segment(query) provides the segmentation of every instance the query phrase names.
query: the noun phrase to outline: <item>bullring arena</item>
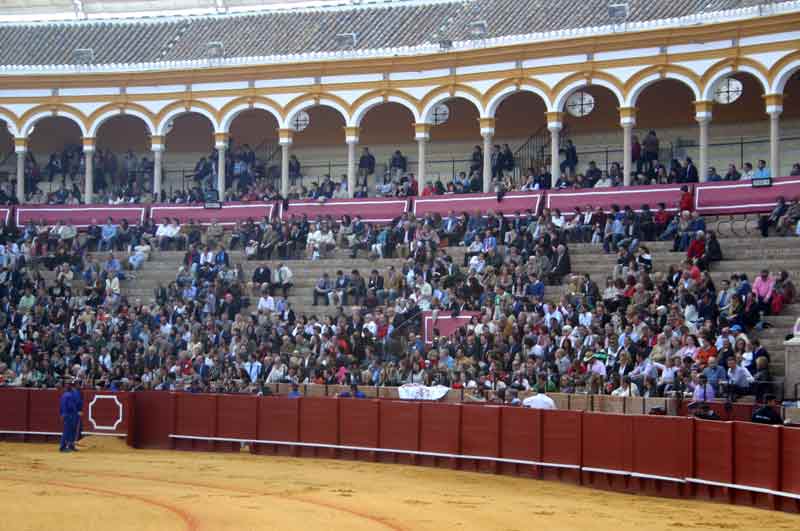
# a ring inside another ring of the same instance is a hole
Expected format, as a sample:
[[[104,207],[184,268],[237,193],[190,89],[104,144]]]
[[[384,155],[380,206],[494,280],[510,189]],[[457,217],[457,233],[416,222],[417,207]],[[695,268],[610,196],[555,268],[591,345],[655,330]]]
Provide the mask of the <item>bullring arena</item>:
[[[8,0],[0,3],[0,242],[0,530],[416,530],[797,529],[800,525],[800,250],[800,0],[309,0]]]

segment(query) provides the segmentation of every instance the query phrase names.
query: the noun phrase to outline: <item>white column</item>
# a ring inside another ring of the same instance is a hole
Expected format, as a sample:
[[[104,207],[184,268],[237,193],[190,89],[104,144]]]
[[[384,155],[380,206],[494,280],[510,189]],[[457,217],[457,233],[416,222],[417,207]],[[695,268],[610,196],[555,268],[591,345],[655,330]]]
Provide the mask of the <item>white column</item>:
[[[781,176],[780,155],[780,118],[783,108],[783,94],[770,94],[765,96],[766,104],[766,111],[769,115],[770,119],[770,171],[773,178]]]
[[[709,101],[695,101],[695,118],[699,127],[699,160],[697,166],[698,176],[700,182],[705,182],[707,178],[709,165],[708,158],[709,130],[709,125],[712,115],[713,102]]]
[[[281,146],[281,194],[285,199],[289,193],[289,148],[292,141],[286,142],[281,141]]]
[[[627,186],[631,185],[633,168],[632,161],[632,134],[636,121],[635,113],[636,109],[631,107],[620,108],[620,124],[623,129],[623,165],[622,169],[623,175],[623,184]]]
[[[160,200],[162,188],[163,162],[163,153],[165,148],[164,137],[159,135],[151,135],[151,149],[153,153],[153,186],[152,190],[153,194],[154,202],[159,202]]]
[[[561,176],[560,163],[560,134],[562,127],[560,123],[557,125],[548,124],[548,128],[551,134],[551,187],[555,185],[555,184]]]
[[[490,117],[483,117],[479,119],[480,126],[480,130],[483,140],[483,191],[486,193],[492,192],[492,167],[491,163],[492,149],[492,142],[495,131],[495,119]]]
[[[93,202],[93,162],[94,146],[89,146],[85,143],[84,146],[85,172],[85,180],[84,203],[88,205]],[[84,142],[86,142],[85,138]]]
[[[417,179],[420,191],[425,187],[426,182],[426,149],[430,136],[430,125],[425,123],[415,123],[415,135],[418,145],[418,158]]]
[[[289,180],[289,169],[290,147],[293,141],[293,129],[279,129],[279,141],[281,148],[281,180],[280,193],[285,198],[288,196],[290,187]]]
[[[493,133],[482,133],[483,141],[483,191],[487,193],[491,192],[492,174],[491,160],[492,154],[492,143]]]
[[[153,186],[153,190],[154,201],[159,203],[162,189],[162,169],[163,147],[162,145],[153,145],[152,148],[154,161]]]
[[[357,163],[356,158],[356,147],[359,141],[358,132],[358,127],[346,127],[346,138],[348,159],[347,166],[347,180],[348,194],[351,198],[355,195],[356,181],[356,167]]]
[[[226,143],[221,143],[217,142],[216,146],[218,153],[217,180],[218,200],[223,201],[224,200],[226,187]]]
[[[16,176],[17,180],[16,185],[16,196],[20,204],[25,203],[25,161],[27,149],[27,139],[23,138],[17,138],[15,141],[15,149],[17,161]]]
[[[771,174],[772,178],[781,176],[780,163],[780,117],[781,111],[775,111],[770,113],[770,162]]]

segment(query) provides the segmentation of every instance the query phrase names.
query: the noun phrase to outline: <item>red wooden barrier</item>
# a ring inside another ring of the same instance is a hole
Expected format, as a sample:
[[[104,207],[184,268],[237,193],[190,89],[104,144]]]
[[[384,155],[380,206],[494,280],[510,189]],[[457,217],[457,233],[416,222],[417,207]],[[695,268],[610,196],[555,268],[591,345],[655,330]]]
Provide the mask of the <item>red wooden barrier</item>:
[[[216,431],[217,437],[224,438],[252,440],[257,438],[257,397],[252,395],[218,395],[216,405]],[[241,443],[237,441],[217,442],[217,448],[233,451],[240,451]]]
[[[642,205],[647,204],[654,210],[657,204],[661,202],[665,203],[668,211],[677,211],[681,193],[680,189],[682,185],[674,185],[644,186],[634,186],[610,188],[595,188],[575,190],[549,191],[546,197],[546,206],[552,210],[559,209],[564,216],[568,218],[574,214],[574,208],[579,207],[582,211],[587,205],[591,205],[593,210],[599,207],[606,212],[610,211],[612,205],[616,204],[621,208],[627,205],[639,213]]]
[[[310,220],[314,220],[319,216],[331,216],[334,220],[339,221],[346,215],[354,219],[356,215],[361,215],[363,222],[378,223],[387,223],[409,211],[409,200],[400,198],[377,198],[359,199],[331,199],[324,202],[313,200],[293,200],[288,203],[288,209],[284,209],[281,203],[279,213],[281,219],[288,219],[294,216],[306,215]]]
[[[210,225],[214,219],[221,225],[231,227],[235,225],[236,221],[245,221],[250,218],[257,222],[265,217],[272,218],[274,209],[274,204],[270,202],[225,202],[221,208],[213,209],[208,209],[201,205],[156,204],[150,207],[150,216],[156,224],[163,223],[166,219],[178,218],[181,224],[193,220],[200,225]]]
[[[216,437],[216,395],[181,393],[176,395],[175,414],[175,435],[195,437]],[[197,450],[207,450],[215,448],[214,442],[201,439],[186,439],[176,438],[175,445],[176,449]]]
[[[29,391],[28,410],[28,431],[33,432],[61,434],[63,426],[59,416],[59,404],[62,391],[58,390]],[[32,437],[35,440],[37,436]]]
[[[721,182],[702,183],[695,186],[695,209],[702,214],[714,215],[744,213],[769,213],[774,207],[778,196],[784,196],[788,201],[800,195],[800,177],[780,177],[773,180],[773,186],[753,188],[751,181]]]
[[[380,401],[380,448],[415,451],[419,451],[420,419],[420,403],[416,402],[388,401]],[[395,454],[384,452],[378,456],[382,461],[393,462],[415,463],[417,459],[412,455],[399,453]]]
[[[46,224],[51,225],[61,220],[78,228],[87,228],[95,219],[98,224],[104,224],[108,217],[112,217],[115,224],[119,224],[124,218],[131,225],[141,225],[146,218],[147,210],[145,206],[139,205],[114,206],[110,205],[96,206],[87,206],[83,205],[77,206],[31,206],[27,205],[15,207],[15,222],[19,228],[30,221],[38,222],[43,219]]]
[[[350,399],[340,399],[339,404],[339,445],[369,448],[377,448],[379,444],[379,425],[380,421],[378,400]],[[360,458],[370,460],[375,460],[375,451],[341,450],[340,455],[347,458]]]
[[[796,428],[789,428],[783,427],[781,435],[781,491],[800,494],[800,429]]]
[[[160,391],[147,391],[130,394],[137,412],[133,418],[134,446],[138,448],[170,449],[174,447],[174,440],[169,437],[174,428],[176,395]]]
[[[301,442],[330,445],[339,445],[338,429],[339,421],[338,399],[322,397],[305,397],[300,400],[300,438]],[[328,448],[300,447],[303,455],[312,456],[335,457],[336,449]]]
[[[0,219],[2,219],[6,225],[7,224],[9,223],[11,219],[11,213],[12,209],[10,208],[0,208]]]
[[[693,419],[684,417],[634,416],[633,421],[632,465],[631,469],[634,474],[640,474],[638,485],[640,490],[656,495],[665,495],[678,496],[682,494],[682,481],[692,475],[691,465],[693,457]],[[665,481],[657,478],[673,478],[678,481]]]
[[[502,201],[498,202],[496,194],[466,194],[435,196],[414,199],[413,210],[416,217],[422,217],[430,213],[445,216],[451,211],[459,213],[465,212],[472,213],[479,211],[485,214],[490,211],[508,216],[514,216],[517,212],[524,213],[531,209],[537,215],[544,197],[544,192],[539,191],[535,192],[510,192],[504,195]]]
[[[27,436],[23,433],[9,433],[12,432],[24,432],[28,431],[28,420],[29,404],[28,404],[30,392],[26,389],[6,388],[0,388],[0,411],[2,411],[2,415],[0,415],[0,440],[25,440]]]
[[[625,490],[627,483],[627,474],[622,473],[632,471],[633,420],[635,416],[597,413],[584,413],[582,420],[582,465],[584,469],[584,482],[603,488],[614,488],[618,490]]]
[[[258,402],[257,433],[257,440],[296,442],[300,440],[299,410],[300,400],[283,397],[260,397]],[[283,445],[257,444],[250,448],[254,453],[291,455],[296,455],[296,447]]]
[[[503,408],[496,406],[462,405],[461,434],[461,448],[462,454],[467,455],[494,457],[500,457],[500,421]],[[497,461],[477,460],[464,459],[462,463],[462,468],[491,472],[497,472]]]
[[[542,410],[542,461],[552,465],[566,465],[566,467],[546,467],[542,471],[544,477],[567,480],[577,482],[580,478],[579,466],[581,465],[582,420],[583,412],[575,411]]]
[[[514,460],[540,462],[542,458],[542,419],[541,410],[524,408],[505,408],[501,415],[500,438],[500,457]],[[538,475],[538,466],[506,462],[500,462],[500,470],[505,473],[527,475]]]
[[[422,403],[420,415],[419,451],[425,452],[457,455],[461,453],[461,430],[462,408],[456,404]],[[425,465],[457,468],[459,463],[457,458],[426,456],[420,456],[419,463]]]
[[[82,394],[83,404],[83,416],[82,423],[84,433],[94,433],[108,435],[126,436],[132,427],[131,418],[133,407],[131,403],[130,393],[125,392],[117,393],[83,390]]]

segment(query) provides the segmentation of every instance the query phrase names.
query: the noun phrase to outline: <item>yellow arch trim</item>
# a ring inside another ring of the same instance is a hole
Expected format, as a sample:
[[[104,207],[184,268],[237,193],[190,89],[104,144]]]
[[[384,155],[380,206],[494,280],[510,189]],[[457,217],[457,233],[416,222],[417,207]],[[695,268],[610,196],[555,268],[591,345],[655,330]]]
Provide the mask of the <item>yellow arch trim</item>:
[[[630,96],[630,91],[643,79],[653,74],[663,74],[670,72],[686,77],[694,81],[699,91],[702,86],[701,81],[699,76],[687,68],[679,65],[671,64],[660,64],[644,68],[633,75],[624,85],[624,89],[623,94],[627,100]]]
[[[740,72],[739,65],[746,65],[761,73],[767,81],[771,81],[768,70],[760,63],[749,58],[732,58],[724,58],[713,65],[702,75],[700,85],[701,93],[704,93],[708,87],[709,81],[718,73],[722,70],[728,67],[732,67],[734,73]],[[745,74],[753,75],[745,71]],[[763,88],[768,91],[769,87]]]
[[[786,65],[796,60],[800,60],[800,50],[789,53],[779,60],[769,69],[768,74],[768,78],[770,85],[774,84],[777,77]]]
[[[32,116],[46,112],[53,113],[57,111],[63,111],[72,114],[80,120],[79,128],[88,131],[87,118],[85,114],[79,110],[71,106],[59,103],[53,103],[51,104],[44,104],[36,106],[28,110],[19,117],[17,123],[17,129],[21,132],[23,126]],[[65,118],[72,119],[70,116],[64,116]],[[82,131],[80,135],[84,135]]]
[[[375,89],[359,97],[349,106],[349,110],[352,116],[365,102],[376,97],[383,97],[386,103],[394,103],[387,100],[391,96],[404,100],[409,106],[417,109],[417,114],[421,113],[422,109],[420,105],[420,101],[412,96],[402,91],[395,89]]]
[[[209,104],[199,100],[192,100],[183,99],[174,102],[166,106],[155,115],[154,125],[158,128],[166,115],[175,109],[184,108],[187,112],[191,112],[193,108],[201,108],[209,112],[219,123],[218,111]]]
[[[529,92],[537,96],[540,96],[532,91],[526,91],[524,87],[528,85],[538,88],[552,100],[554,95],[551,90],[547,85],[540,81],[530,77],[525,76],[523,77],[510,78],[500,81],[492,86],[488,90],[481,99],[484,106],[487,106],[492,99],[501,91],[510,86],[514,86],[521,92]],[[545,106],[549,107],[549,102],[544,101]]]
[[[577,72],[566,77],[557,83],[553,88],[551,98],[554,104],[557,97],[566,87],[576,81],[585,80],[587,86],[592,86],[591,80],[596,79],[600,79],[608,82],[617,88],[622,96],[626,96],[625,84],[616,77],[603,71],[597,70],[589,70],[585,71]],[[607,87],[602,87],[607,89]]]
[[[428,104],[438,98],[439,95],[444,94],[449,94],[454,97],[457,92],[464,92],[470,94],[478,101],[483,102],[483,98],[479,91],[466,85],[455,83],[450,83],[452,84],[443,85],[436,88],[427,93],[420,102],[421,107],[420,112],[422,112]],[[482,109],[476,109],[480,113]]]
[[[282,108],[282,117],[284,120],[288,117],[288,113],[306,101],[312,101],[319,105],[324,105],[324,103],[320,103],[321,100],[326,99],[334,101],[343,109],[350,113],[350,106],[347,101],[338,96],[330,93],[318,91],[314,91],[297,97],[293,99]],[[346,124],[350,116],[342,116],[342,117]]]
[[[88,116],[89,131],[94,126],[97,119],[101,116],[109,111],[131,109],[145,115],[156,125],[156,116],[147,108],[137,103],[131,102],[127,102],[123,103],[109,103],[95,110],[92,114]],[[138,116],[130,115],[135,118],[140,119]]]
[[[274,109],[280,116],[284,116],[285,109],[275,101],[266,96],[260,95],[252,95],[239,97],[225,104],[219,111],[219,118],[220,122],[234,108],[243,104],[248,104],[261,103]]]

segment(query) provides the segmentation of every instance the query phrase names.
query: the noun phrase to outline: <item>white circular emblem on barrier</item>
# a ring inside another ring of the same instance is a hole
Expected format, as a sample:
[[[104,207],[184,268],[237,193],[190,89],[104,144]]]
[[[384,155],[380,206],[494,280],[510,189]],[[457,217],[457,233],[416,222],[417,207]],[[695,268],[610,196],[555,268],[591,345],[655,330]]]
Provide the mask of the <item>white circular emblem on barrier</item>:
[[[88,408],[88,417],[94,429],[111,431],[116,430],[117,426],[123,421],[123,405],[118,399],[116,395],[95,395],[91,401]],[[103,399],[113,400],[117,406],[118,410],[118,415],[116,421],[111,425],[98,425],[93,417],[93,407],[98,400]]]

